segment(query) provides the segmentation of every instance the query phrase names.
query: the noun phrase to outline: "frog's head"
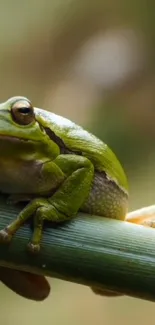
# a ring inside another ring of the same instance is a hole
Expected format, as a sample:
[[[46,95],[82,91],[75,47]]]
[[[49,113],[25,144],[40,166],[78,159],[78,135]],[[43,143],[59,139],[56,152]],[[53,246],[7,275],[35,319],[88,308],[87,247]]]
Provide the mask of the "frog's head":
[[[25,97],[12,97],[5,102],[1,104],[0,105],[0,136],[5,135],[3,136],[14,137],[18,139],[33,140],[38,140],[42,138],[43,137],[43,133],[38,122],[36,121],[35,114],[35,110],[30,101]]]
[[[0,151],[6,152],[11,149],[11,154],[15,153],[16,155],[21,156],[23,152],[25,157],[27,154],[27,160],[32,156],[32,152],[36,152],[36,157],[46,160],[50,155],[51,158],[57,156],[58,148],[54,142],[50,141],[49,137],[46,131],[41,122],[41,117],[38,122],[37,117],[37,110],[32,104],[29,99],[25,97],[21,97],[17,96],[9,99],[5,102],[0,105]]]

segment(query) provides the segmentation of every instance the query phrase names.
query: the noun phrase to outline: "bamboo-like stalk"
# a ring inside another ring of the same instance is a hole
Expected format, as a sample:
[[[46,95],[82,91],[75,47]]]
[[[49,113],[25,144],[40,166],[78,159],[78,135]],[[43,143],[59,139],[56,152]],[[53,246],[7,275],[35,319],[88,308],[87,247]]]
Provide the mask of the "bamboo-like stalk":
[[[11,244],[8,245],[0,244],[0,266],[4,266],[24,271],[62,279],[73,282],[87,285],[92,287],[105,288],[122,294],[145,299],[155,301],[155,230],[131,223],[102,218],[79,213],[77,217],[72,221],[59,226],[45,225],[41,246],[41,252],[37,255],[31,255],[27,250],[27,244],[31,235],[31,228],[29,224],[23,226],[13,238]],[[5,197],[0,198],[0,229],[4,228],[8,223],[14,219],[21,208],[20,206],[11,206],[6,204]],[[155,212],[155,206],[153,211]]]

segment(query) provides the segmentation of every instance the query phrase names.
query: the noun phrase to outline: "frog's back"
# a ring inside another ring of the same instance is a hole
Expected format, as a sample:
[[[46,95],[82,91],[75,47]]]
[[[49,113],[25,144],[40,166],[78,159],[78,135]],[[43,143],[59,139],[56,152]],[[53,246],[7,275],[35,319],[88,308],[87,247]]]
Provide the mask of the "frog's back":
[[[86,157],[91,160],[94,165],[96,171],[101,172],[105,172],[109,179],[113,181],[126,192],[128,191],[128,185],[126,176],[122,167],[120,163],[115,155],[109,147],[95,136],[73,122],[63,117],[50,112],[45,111],[40,109],[36,109],[37,114],[38,118],[41,117],[42,122],[43,126],[45,121],[45,126],[50,128],[54,133],[58,137],[61,139],[66,147],[73,152],[78,153]]]

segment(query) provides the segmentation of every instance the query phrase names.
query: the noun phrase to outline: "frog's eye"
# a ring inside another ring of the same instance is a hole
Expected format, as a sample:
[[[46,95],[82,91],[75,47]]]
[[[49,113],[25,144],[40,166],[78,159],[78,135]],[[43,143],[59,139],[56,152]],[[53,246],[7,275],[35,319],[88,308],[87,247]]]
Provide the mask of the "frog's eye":
[[[32,123],[35,119],[34,111],[33,107],[30,102],[25,100],[21,100],[16,102],[12,105],[11,110],[12,117],[16,123],[20,124],[21,125],[28,125]]]

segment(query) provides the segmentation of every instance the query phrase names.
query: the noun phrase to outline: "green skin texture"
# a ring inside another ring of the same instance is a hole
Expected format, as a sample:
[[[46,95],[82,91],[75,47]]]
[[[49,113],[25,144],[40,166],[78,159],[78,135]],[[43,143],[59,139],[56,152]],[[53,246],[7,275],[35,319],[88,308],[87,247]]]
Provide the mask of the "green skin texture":
[[[33,235],[28,245],[30,252],[38,252],[40,248],[40,243],[44,220],[55,222],[62,222],[72,219],[80,211],[106,217],[124,220],[128,209],[128,184],[126,176],[122,167],[115,155],[108,146],[96,137],[69,120],[65,118],[44,110],[34,107],[34,119],[29,125],[21,125],[13,119],[11,112],[12,107],[15,103],[24,102],[31,103],[26,97],[13,97],[0,105],[0,192],[10,194],[10,202],[30,201],[12,223],[0,231],[0,242],[9,243],[13,235],[22,225],[23,223],[33,215],[34,217],[34,228]]]

